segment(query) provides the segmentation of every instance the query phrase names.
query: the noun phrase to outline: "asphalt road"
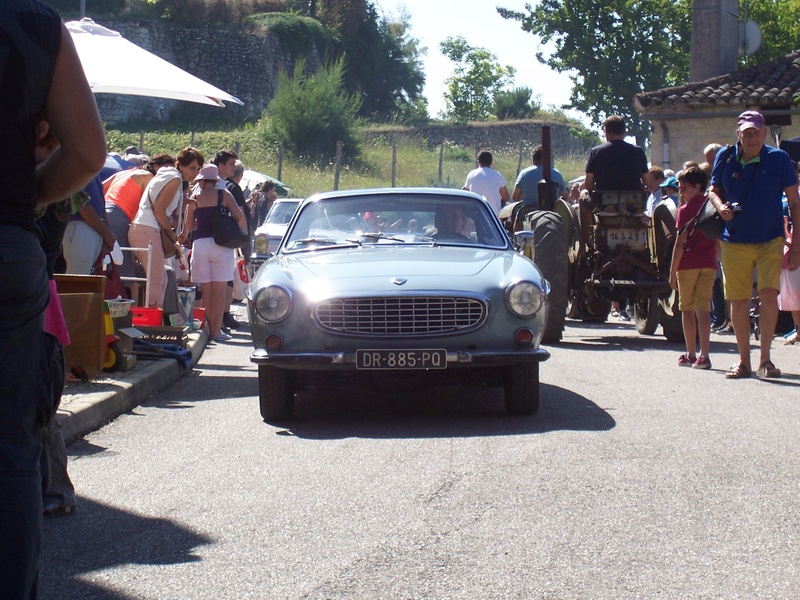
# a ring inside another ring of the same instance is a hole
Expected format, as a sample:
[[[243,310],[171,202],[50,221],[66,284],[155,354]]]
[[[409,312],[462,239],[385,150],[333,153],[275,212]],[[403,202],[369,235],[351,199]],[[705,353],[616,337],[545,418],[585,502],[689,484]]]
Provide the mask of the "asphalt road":
[[[258,414],[256,370],[248,361],[249,343],[243,332],[230,344],[207,348],[195,372],[114,423],[70,446],[71,473],[80,496],[77,514],[46,520],[41,579],[42,599],[441,598],[770,598],[798,598],[800,586],[800,437],[800,348],[775,345],[774,361],[787,375],[779,382],[724,380],[724,369],[734,362],[732,335],[712,337],[712,372],[676,367],[681,348],[658,338],[639,337],[630,323],[588,327],[569,321],[563,342],[551,347],[552,359],[542,365],[541,409],[534,417],[506,417],[501,392],[451,387],[414,395],[335,390],[302,394],[297,400],[296,421],[284,428],[264,424]]]

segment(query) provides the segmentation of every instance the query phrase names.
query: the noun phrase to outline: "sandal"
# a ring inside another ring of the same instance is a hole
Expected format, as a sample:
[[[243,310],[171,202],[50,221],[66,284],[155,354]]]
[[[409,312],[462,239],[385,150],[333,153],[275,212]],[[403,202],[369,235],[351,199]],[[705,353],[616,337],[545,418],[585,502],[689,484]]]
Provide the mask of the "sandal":
[[[770,361],[765,361],[759,368],[756,373],[756,377],[763,379],[768,378],[777,378],[781,377],[781,373],[780,369],[777,369],[774,364]]]
[[[742,363],[738,363],[734,365],[726,372],[725,377],[729,379],[734,379],[749,378],[752,374],[750,368]]]

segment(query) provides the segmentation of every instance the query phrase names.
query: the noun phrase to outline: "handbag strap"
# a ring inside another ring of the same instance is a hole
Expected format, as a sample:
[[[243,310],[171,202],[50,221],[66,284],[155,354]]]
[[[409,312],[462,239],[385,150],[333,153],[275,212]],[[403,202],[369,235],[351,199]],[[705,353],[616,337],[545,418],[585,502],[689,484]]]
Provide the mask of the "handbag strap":
[[[219,212],[225,216],[229,216],[230,213],[223,203],[223,189],[217,189],[217,193],[218,197],[217,201],[217,205]]]
[[[155,212],[155,208],[150,193],[150,188],[148,185],[147,190],[147,199],[149,204],[150,204],[154,219],[155,219],[159,229],[166,231],[174,232],[172,228],[166,229],[158,222]],[[169,214],[168,219],[169,221]]]

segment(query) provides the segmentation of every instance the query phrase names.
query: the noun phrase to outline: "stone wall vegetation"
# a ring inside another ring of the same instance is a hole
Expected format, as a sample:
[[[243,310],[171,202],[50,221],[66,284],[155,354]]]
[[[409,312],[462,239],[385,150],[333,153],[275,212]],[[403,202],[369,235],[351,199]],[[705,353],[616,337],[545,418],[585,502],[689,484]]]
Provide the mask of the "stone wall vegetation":
[[[275,92],[281,70],[291,72],[296,59],[304,56],[308,71],[317,71],[323,60],[317,49],[321,33],[313,29],[318,23],[303,24],[302,20],[284,19],[274,15],[270,18],[250,22],[250,34],[223,29],[181,27],[157,21],[116,19],[98,20],[100,24],[120,33],[123,37],[242,100],[245,106],[229,104],[222,108],[149,97],[99,94],[97,100],[102,119],[111,126],[133,122],[152,123],[155,128],[175,120],[198,123],[198,129],[205,129],[202,124],[239,123],[258,120]],[[366,142],[375,137],[387,139],[405,138],[424,142],[431,148],[447,143],[466,148],[482,147],[495,151],[518,151],[521,142],[524,154],[541,141],[542,126],[550,123],[552,146],[557,154],[584,154],[596,140],[577,133],[579,127],[573,124],[551,123],[541,120],[529,120],[457,125],[439,123],[417,128],[392,127],[366,129]],[[285,37],[305,25],[308,33],[301,42],[287,42]],[[126,63],[124,56],[119,56],[119,68],[135,69],[136,65]]]
[[[242,100],[245,106],[229,104],[224,108],[197,106],[202,110],[192,107],[191,103],[144,97],[101,94],[97,96],[98,107],[103,120],[111,125],[133,121],[167,121],[184,113],[213,115],[212,119],[223,118],[231,123],[258,118],[266,107],[277,86],[279,73],[283,70],[291,72],[293,64],[292,52],[283,49],[278,35],[262,28],[248,34],[222,29],[191,29],[154,21],[120,20],[97,20],[102,25],[118,32],[125,38],[192,74]],[[321,64],[321,58],[312,45],[305,57],[308,70],[317,70]],[[125,56],[119,56],[119,69],[135,69],[136,65],[125,61]],[[217,111],[225,111],[224,115],[216,116]]]
[[[564,155],[582,155],[593,145],[599,142],[596,138],[575,135],[575,126],[539,120],[526,120],[522,121],[497,121],[459,125],[447,124],[435,124],[425,127],[406,128],[400,127],[383,128],[379,127],[366,128],[365,135],[367,140],[380,139],[388,141],[397,140],[415,140],[432,148],[445,143],[460,147],[509,153],[519,151],[521,145],[523,153],[528,157],[534,146],[541,143],[543,127],[549,125],[551,133],[551,145],[555,154]]]

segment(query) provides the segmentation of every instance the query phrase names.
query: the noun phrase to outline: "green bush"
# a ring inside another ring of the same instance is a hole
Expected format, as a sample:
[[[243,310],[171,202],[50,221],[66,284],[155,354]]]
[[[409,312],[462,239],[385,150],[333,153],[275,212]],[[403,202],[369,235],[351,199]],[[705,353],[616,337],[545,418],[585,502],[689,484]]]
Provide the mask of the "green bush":
[[[318,20],[293,14],[280,12],[254,14],[248,17],[244,21],[247,27],[254,29],[263,27],[276,34],[282,50],[291,55],[292,59],[296,60],[304,58],[312,49],[316,47],[321,56],[328,56],[338,44],[335,39]]]
[[[526,119],[534,117],[541,107],[540,103],[531,100],[532,94],[532,89],[525,87],[519,87],[512,90],[497,92],[494,96],[494,102],[492,112],[499,120],[509,120]]]
[[[291,77],[285,73],[281,73],[276,93],[266,110],[269,119],[264,121],[266,125],[264,132],[265,138],[275,144],[283,143],[285,148],[296,157],[311,161],[334,158],[338,141],[344,142],[343,156],[351,160],[357,160],[361,153],[362,137],[358,129],[360,125],[357,115],[361,102],[357,96],[347,94],[343,85],[343,60],[323,66],[319,71],[309,74],[305,73],[305,61],[300,60],[295,63],[294,71]]]

